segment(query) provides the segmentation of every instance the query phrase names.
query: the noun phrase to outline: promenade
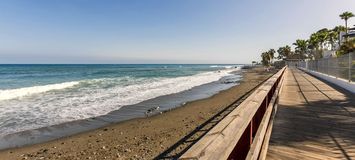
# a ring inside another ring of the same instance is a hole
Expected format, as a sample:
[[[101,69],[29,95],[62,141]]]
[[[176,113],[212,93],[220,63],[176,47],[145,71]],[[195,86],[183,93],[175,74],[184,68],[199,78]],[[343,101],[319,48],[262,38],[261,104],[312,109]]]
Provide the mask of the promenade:
[[[292,69],[288,68],[285,73],[283,85],[279,98],[279,102],[271,136],[266,160],[267,159],[288,159],[286,160],[300,159],[304,160],[309,159],[317,159],[321,160],[332,159],[355,159],[355,95],[326,83],[303,72],[297,69]]]

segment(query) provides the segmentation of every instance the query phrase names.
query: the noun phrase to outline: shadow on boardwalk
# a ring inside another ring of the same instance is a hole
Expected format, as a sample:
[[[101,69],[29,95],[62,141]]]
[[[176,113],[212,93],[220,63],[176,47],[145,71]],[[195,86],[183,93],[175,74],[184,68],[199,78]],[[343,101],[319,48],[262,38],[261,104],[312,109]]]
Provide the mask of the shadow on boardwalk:
[[[297,69],[288,69],[285,76],[283,87],[280,97],[279,105],[270,142],[268,154],[268,159],[355,159],[355,95],[345,90],[311,76]]]

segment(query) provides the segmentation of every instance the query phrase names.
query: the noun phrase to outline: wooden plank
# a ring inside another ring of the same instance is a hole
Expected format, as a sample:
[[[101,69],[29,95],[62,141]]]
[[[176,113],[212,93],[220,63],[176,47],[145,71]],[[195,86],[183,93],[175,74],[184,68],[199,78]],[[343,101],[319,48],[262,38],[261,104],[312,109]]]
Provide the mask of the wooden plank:
[[[180,159],[188,158],[187,159],[193,158],[204,159],[227,159],[230,153],[231,153],[244,131],[247,127],[252,117],[249,115],[254,115],[259,106],[248,102],[248,108],[241,107],[240,112],[227,117],[207,134],[198,142],[189,149]]]
[[[261,148],[267,129],[272,111],[273,111],[273,107],[276,97],[276,96],[272,99],[271,103],[266,111],[259,128],[255,136],[251,147],[246,159],[250,160],[254,160],[258,159],[258,158]]]
[[[273,146],[273,147],[269,149],[274,150],[280,153],[287,155],[291,157],[298,157],[298,159],[306,159],[323,160],[335,160],[339,158],[341,157],[337,157],[337,158],[330,155],[326,155],[326,153],[315,153],[315,152],[302,149],[300,149],[292,147],[278,146],[279,147]]]
[[[281,78],[279,83],[271,100],[269,103],[267,111],[266,111],[261,123],[254,138],[253,142],[251,146],[248,154],[246,158],[246,159],[250,160],[254,160],[258,159],[263,146],[265,147],[267,147],[263,145],[265,136],[269,127],[270,120],[273,120],[273,118],[271,118],[271,116],[274,110],[274,106],[276,103],[280,89],[282,85],[282,81],[283,79]],[[265,151],[264,155],[266,153]]]
[[[277,102],[275,104],[273,108],[272,113],[269,124],[268,125],[267,132],[266,130],[265,136],[261,149],[260,154],[258,159],[260,160],[264,160],[266,159],[269,145],[269,143],[271,136],[273,125],[276,113],[277,113],[278,104],[279,98],[276,98]],[[280,80],[280,87],[278,92],[279,92],[278,94],[283,91],[284,83],[284,77],[286,76],[282,76]],[[284,74],[286,74],[285,72]]]
[[[269,147],[267,155],[267,159],[287,159],[293,157],[297,157],[297,159],[355,159],[355,131],[353,126],[355,126],[355,96],[346,92],[342,93],[341,90],[336,90],[327,84],[299,71],[295,69],[287,69],[285,79],[286,92],[281,91],[280,101],[278,112],[273,125],[273,129],[269,143]],[[303,98],[299,98],[300,92]],[[297,98],[292,97],[297,95]]]
[[[271,116],[270,122],[269,122],[267,130],[265,134],[265,136],[261,149],[260,154],[258,158],[260,160],[265,160],[266,158],[269,145],[269,143],[271,135],[272,131],[271,133],[273,127],[273,123],[277,107],[277,104],[276,104],[273,109],[272,112],[273,112]]]
[[[280,70],[280,71],[270,78],[257,89],[244,101],[234,110],[228,115],[205,135],[202,139],[192,146],[186,153],[182,155],[179,159],[209,159],[213,160],[218,159],[227,159],[229,155],[232,151],[252,119],[264,99],[261,97],[266,97],[268,93],[278,78],[285,69]]]

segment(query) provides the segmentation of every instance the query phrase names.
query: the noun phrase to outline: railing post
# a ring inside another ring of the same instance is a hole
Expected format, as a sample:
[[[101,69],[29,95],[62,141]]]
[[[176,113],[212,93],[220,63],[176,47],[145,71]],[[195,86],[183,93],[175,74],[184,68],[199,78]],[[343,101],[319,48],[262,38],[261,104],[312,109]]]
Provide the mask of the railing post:
[[[338,62],[339,64],[338,59],[337,57],[335,60],[336,65],[335,72],[335,77],[337,80],[338,76],[338,67],[339,69],[338,65],[339,66]]]
[[[327,74],[329,77],[329,59],[331,58],[328,58],[327,60],[326,71],[327,69]]]
[[[269,92],[266,96],[264,102],[265,100],[265,105],[264,109],[265,107],[264,111],[263,116],[264,114],[268,108],[269,104],[268,106],[269,102],[269,97],[270,93],[273,89],[273,88],[272,86]],[[260,107],[262,107],[261,105]],[[261,119],[262,119],[262,118],[261,117]]]
[[[250,135],[249,143],[249,147],[252,145],[253,141],[253,128],[254,118],[253,118],[250,123],[250,133],[249,137]]]
[[[349,70],[348,74],[349,72],[348,77],[349,75],[348,79],[350,83],[351,81],[351,77],[352,79],[351,75],[352,61],[352,56],[351,58],[352,53],[349,53]]]

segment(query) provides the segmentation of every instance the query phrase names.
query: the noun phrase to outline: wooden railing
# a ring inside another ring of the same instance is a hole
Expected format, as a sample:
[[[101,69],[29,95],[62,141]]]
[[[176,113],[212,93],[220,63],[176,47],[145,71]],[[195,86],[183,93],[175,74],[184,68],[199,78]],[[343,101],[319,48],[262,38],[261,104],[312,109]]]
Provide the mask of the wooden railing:
[[[265,82],[257,89],[234,110],[222,120],[178,159],[208,159],[212,160],[235,159],[265,159],[267,151],[268,143],[271,134],[272,124],[278,98],[278,96],[283,79],[284,67]]]

